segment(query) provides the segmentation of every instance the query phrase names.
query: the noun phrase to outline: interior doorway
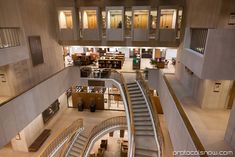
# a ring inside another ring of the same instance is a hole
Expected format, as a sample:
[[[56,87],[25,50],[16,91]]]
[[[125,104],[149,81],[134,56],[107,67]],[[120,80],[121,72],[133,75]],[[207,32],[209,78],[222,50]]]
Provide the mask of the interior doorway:
[[[233,84],[230,91],[229,96],[228,104],[227,109],[232,109],[235,98],[235,81],[233,81]]]

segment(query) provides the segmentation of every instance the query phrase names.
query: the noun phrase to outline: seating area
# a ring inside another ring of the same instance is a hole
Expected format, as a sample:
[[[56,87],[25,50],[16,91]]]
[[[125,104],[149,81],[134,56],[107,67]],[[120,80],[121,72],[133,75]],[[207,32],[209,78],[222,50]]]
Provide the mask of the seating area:
[[[91,157],[103,157],[105,152],[106,149],[107,151],[108,141],[106,138],[105,140],[101,140],[100,148],[98,148],[98,151],[96,156],[95,153],[91,153],[90,156]]]
[[[87,77],[91,74],[92,70],[90,67],[85,67],[81,68],[80,72],[81,70],[81,77]]]
[[[127,157],[128,151],[128,141],[124,140],[121,142],[121,152],[120,156],[123,157]]]
[[[51,131],[50,129],[45,129],[36,139],[30,146],[29,149],[28,147],[29,152],[34,152],[38,151],[43,144],[50,135]]]

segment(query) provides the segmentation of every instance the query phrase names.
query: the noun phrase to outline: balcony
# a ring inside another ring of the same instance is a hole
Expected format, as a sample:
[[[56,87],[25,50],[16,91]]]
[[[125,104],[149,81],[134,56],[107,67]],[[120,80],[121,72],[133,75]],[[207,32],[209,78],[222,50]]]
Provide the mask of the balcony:
[[[155,8],[151,8],[151,6],[135,6],[131,8],[126,8],[123,6],[111,6],[103,8],[99,8],[95,6],[91,7],[80,7],[80,8],[75,12],[73,8],[64,7],[57,8],[59,17],[62,10],[67,12],[63,21],[65,21],[63,25],[60,24],[59,33],[59,38],[60,44],[65,45],[84,45],[91,46],[89,45],[106,46],[152,46],[164,46],[177,47],[179,43],[182,32],[182,18],[183,12],[182,8],[177,6],[167,7],[162,7],[158,10]],[[61,23],[61,19],[59,18],[59,23]],[[76,16],[76,12],[78,13]]]
[[[186,66],[201,79],[224,80],[235,80],[235,75],[234,71],[235,63],[234,59],[235,57],[234,51],[235,47],[233,41],[235,41],[235,30],[229,29],[209,29],[205,28],[199,29],[191,29],[187,28],[185,32],[184,47],[180,59],[181,62]]]
[[[23,36],[22,31],[19,27],[0,27],[0,66],[6,65],[12,63],[29,58],[29,54],[22,37]]]

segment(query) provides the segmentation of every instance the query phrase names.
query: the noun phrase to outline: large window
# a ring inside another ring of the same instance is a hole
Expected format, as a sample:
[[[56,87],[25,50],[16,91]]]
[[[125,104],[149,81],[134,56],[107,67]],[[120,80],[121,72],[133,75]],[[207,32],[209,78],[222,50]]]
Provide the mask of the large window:
[[[72,12],[71,10],[62,10],[60,11],[59,12],[59,18],[58,16],[59,20],[59,25],[60,29],[72,29],[73,27]]]
[[[175,29],[176,20],[176,16],[177,10],[175,9],[163,9],[161,10],[160,25],[160,29]]]
[[[148,17],[149,11],[147,10],[134,10],[134,28],[137,29],[148,29]]]
[[[122,14],[123,14],[122,10],[112,10],[108,11],[107,22],[108,20],[108,26],[109,30],[111,27],[112,29],[115,28],[122,28],[123,21]]]
[[[83,13],[83,29],[96,29],[97,27],[97,11],[95,10],[84,10]]]

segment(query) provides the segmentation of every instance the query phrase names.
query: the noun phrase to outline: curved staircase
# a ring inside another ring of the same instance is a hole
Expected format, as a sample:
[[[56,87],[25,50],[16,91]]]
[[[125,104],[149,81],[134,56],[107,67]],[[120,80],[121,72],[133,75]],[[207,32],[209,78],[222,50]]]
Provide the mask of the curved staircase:
[[[128,91],[131,98],[132,109],[134,118],[135,134],[135,157],[158,157],[157,142],[156,144],[153,126],[151,119],[151,114],[148,108],[146,101],[142,92],[137,82],[130,82],[132,83],[127,83]]]

